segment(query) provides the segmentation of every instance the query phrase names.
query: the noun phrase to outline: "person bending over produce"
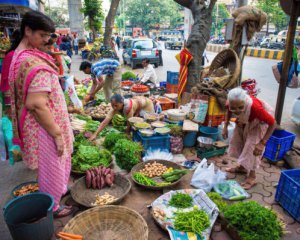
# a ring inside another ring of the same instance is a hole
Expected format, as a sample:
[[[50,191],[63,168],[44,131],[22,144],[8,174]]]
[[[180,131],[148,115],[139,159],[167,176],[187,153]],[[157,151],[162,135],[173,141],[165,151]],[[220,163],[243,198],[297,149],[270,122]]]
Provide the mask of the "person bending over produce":
[[[130,118],[134,116],[144,116],[145,113],[154,113],[154,106],[152,101],[148,98],[140,96],[135,97],[131,99],[124,99],[120,94],[116,94],[111,97],[111,104],[113,109],[109,112],[104,120],[100,125],[96,132],[90,137],[91,142],[92,141],[96,139],[98,134],[108,125],[113,118],[115,114],[121,114],[125,116],[127,117],[125,118]]]
[[[226,169],[226,171],[233,173],[239,173],[248,174],[245,182],[241,184],[246,190],[256,185],[256,175],[255,171],[259,168],[260,162],[263,155],[266,143],[276,127],[276,122],[274,118],[271,114],[272,110],[270,106],[257,98],[248,96],[245,91],[240,88],[235,88],[230,91],[228,95],[228,106],[225,125],[223,132],[223,136],[226,140],[228,136],[228,128],[229,122],[233,114],[237,119],[237,125],[234,131],[232,139],[229,148],[229,155],[232,157],[237,158],[238,166],[236,167]]]
[[[119,93],[121,88],[120,86],[121,78],[121,73],[120,64],[117,60],[110,58],[113,56],[108,54],[101,57],[105,57],[92,65],[90,62],[85,61],[81,63],[80,67],[80,71],[82,71],[86,74],[91,74],[92,79],[93,83],[90,93],[84,98],[84,101],[87,102],[94,99],[97,92],[103,87],[104,92],[106,101],[109,101],[113,91],[116,93]],[[107,75],[104,80],[103,75]]]

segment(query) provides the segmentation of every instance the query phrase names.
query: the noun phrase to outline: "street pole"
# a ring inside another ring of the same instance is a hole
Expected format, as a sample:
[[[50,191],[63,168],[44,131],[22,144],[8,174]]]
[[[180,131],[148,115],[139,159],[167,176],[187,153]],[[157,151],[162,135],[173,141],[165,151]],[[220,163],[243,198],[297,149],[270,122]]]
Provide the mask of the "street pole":
[[[293,0],[291,4],[291,13],[286,43],[283,62],[283,67],[279,86],[278,95],[275,114],[276,120],[279,125],[280,125],[281,121],[284,102],[286,92],[286,88],[289,72],[290,65],[291,61],[292,53],[294,45],[293,43],[294,41],[297,24],[297,17],[298,19],[297,13],[300,6],[298,1]]]

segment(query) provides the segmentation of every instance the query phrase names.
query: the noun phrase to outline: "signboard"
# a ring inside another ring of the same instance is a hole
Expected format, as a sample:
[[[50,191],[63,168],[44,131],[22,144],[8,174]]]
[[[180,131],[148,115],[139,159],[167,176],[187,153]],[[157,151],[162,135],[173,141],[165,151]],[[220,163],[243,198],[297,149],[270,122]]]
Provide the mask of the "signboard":
[[[13,5],[21,7],[30,8],[34,10],[38,10],[38,1],[36,0],[1,0],[0,3],[0,8],[2,4],[3,5]]]

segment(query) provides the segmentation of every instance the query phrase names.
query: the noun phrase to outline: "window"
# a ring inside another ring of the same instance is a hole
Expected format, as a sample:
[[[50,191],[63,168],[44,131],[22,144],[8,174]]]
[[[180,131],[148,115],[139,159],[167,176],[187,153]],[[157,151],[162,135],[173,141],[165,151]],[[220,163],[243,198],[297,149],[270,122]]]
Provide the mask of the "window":
[[[150,40],[146,40],[142,41],[138,41],[134,42],[133,47],[133,48],[140,49],[152,49],[154,47],[154,43]]]

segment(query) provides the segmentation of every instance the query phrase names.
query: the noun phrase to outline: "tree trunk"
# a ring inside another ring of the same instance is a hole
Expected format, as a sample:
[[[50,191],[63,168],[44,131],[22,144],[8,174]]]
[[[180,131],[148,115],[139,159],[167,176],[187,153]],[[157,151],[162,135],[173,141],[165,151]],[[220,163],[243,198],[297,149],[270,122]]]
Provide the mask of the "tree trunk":
[[[266,36],[269,36],[269,21],[267,21],[266,32]]]
[[[96,30],[94,24],[94,20],[93,19],[89,19],[90,23],[90,28],[92,32],[93,40],[94,42],[96,38]]]
[[[113,28],[114,26],[115,18],[119,4],[120,0],[112,0],[111,3],[110,9],[108,14],[105,20],[105,27],[104,40],[104,44],[105,46],[109,46],[109,42],[112,35]]]
[[[212,11],[215,4],[217,0],[211,0],[209,6],[205,6],[206,0],[192,0],[194,1],[186,0],[188,1],[182,0],[173,0],[183,6],[189,8],[192,12],[193,17],[194,21],[191,32],[187,41],[186,46],[193,56],[193,60],[191,62],[188,67],[188,76],[186,90],[188,92],[190,92],[192,87],[193,87],[199,82],[201,69],[202,57],[203,53],[210,38],[210,32],[212,24]]]
[[[237,3],[237,8],[248,5],[248,0],[238,0]]]

